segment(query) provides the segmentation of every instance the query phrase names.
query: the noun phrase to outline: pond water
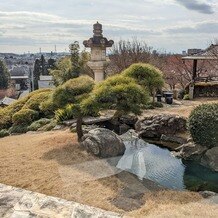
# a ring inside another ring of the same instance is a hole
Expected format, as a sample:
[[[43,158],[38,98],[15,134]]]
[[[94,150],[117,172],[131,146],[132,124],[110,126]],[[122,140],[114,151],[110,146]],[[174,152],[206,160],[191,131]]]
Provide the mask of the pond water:
[[[172,189],[180,190],[189,189],[195,191],[199,191],[208,190],[218,192],[218,173],[210,171],[210,170],[196,163],[188,161],[184,162],[180,159],[174,157],[168,149],[161,148],[155,145],[147,143],[141,139],[135,139],[131,141],[124,141],[126,148],[125,153],[119,161],[116,167],[120,169],[137,175],[140,180],[144,179],[142,178],[148,179],[157,183],[164,187]]]

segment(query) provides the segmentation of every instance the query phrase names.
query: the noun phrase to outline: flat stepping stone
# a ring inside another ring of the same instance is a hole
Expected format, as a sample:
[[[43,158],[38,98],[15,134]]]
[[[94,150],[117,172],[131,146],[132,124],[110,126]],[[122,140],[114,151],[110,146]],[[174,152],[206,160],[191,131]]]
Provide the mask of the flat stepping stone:
[[[57,218],[55,217],[62,218],[96,218],[113,218],[122,217],[122,215],[113,212],[107,211],[97,208],[58,198],[34,192],[29,191],[22,189],[9,186],[0,183],[0,217],[9,218],[36,218],[34,217],[41,218]]]

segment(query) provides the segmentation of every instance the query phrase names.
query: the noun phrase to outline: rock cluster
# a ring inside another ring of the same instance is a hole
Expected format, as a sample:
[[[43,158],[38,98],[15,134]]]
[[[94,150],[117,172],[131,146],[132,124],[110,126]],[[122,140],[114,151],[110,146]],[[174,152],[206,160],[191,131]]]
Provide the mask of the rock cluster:
[[[85,118],[83,123],[87,125],[83,127],[85,135],[82,140],[82,144],[88,151],[97,156],[104,157],[115,157],[123,154],[125,150],[125,146],[123,142],[126,138],[130,139],[131,138],[140,137],[152,142],[155,144],[160,144],[171,150],[177,157],[187,160],[192,160],[197,161],[201,164],[215,171],[218,171],[218,147],[216,147],[209,149],[207,147],[196,144],[189,138],[178,136],[178,134],[186,132],[186,119],[182,117],[173,115],[163,115],[165,114],[147,117],[140,120],[134,116],[123,116],[119,119],[115,119],[112,117]],[[108,129],[114,129],[117,133],[122,134],[127,132],[128,133],[121,136],[119,136]],[[102,126],[106,128],[98,128]],[[128,130],[132,128],[129,132]]]
[[[180,132],[184,132],[186,129],[186,119],[182,117],[170,115],[156,115],[154,116],[146,117],[136,123],[135,126],[136,131],[139,132],[139,136],[143,137],[144,138],[155,138],[160,139],[162,135],[173,135],[176,133]]]
[[[87,134],[83,136],[81,145],[89,152],[97,156],[99,156],[103,158],[114,157],[121,155],[123,155],[125,151],[125,146],[123,142],[119,136],[113,132],[107,129],[103,128],[97,128],[92,130]]]

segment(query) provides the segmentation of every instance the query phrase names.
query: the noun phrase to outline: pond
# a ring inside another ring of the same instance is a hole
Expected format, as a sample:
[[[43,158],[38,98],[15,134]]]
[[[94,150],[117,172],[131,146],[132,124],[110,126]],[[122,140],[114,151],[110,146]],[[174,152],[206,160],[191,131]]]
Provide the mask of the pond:
[[[173,156],[171,152],[167,149],[158,147],[157,145],[147,143],[141,139],[137,139],[130,141],[124,141],[126,148],[125,154],[121,158],[118,163],[116,167],[120,169],[137,175],[140,180],[143,180],[143,178],[148,179],[157,183],[162,186],[167,188],[179,190],[183,190],[187,189],[195,191],[202,191],[206,190],[211,191],[218,192],[218,173],[211,171],[205,167],[201,166],[201,165],[191,161],[183,161]]]

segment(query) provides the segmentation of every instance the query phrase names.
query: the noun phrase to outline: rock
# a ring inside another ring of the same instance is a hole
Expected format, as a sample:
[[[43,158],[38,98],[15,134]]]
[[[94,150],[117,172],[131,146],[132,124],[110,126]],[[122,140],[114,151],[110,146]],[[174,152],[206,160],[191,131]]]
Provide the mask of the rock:
[[[136,122],[135,127],[136,131],[139,132],[139,136],[143,137],[144,138],[156,138],[160,139],[162,134],[163,135],[174,135],[174,134],[186,131],[186,119],[182,117],[178,116],[162,114],[163,115],[158,115],[154,116],[146,117]]]
[[[187,140],[184,138],[177,136],[173,135],[175,136],[170,135],[166,135],[162,134],[161,137],[161,141],[174,143],[182,145],[183,144],[187,143]]]
[[[121,155],[123,155],[125,151],[125,146],[121,139],[118,135],[111,131],[107,129],[103,128],[97,128],[90,131],[82,137],[82,140],[81,145],[88,151],[97,156],[99,156],[103,158],[111,157],[115,157]]]
[[[181,157],[186,160],[198,160],[198,161],[200,160],[204,153],[207,149],[206,147],[193,143],[189,142],[190,143],[184,144],[176,149],[180,154],[180,158]]]
[[[63,121],[63,123],[62,121],[63,125],[70,126],[74,125],[75,123],[76,125],[77,119],[73,119],[71,120]]]
[[[217,196],[217,193],[210,191],[200,191],[199,194],[202,195],[203,198],[207,198]]]
[[[125,124],[130,126],[134,126],[138,120],[138,117],[134,115],[125,115],[121,116],[119,120],[121,124]]]
[[[104,115],[106,116],[94,117],[84,117],[83,120],[83,124],[87,125],[98,124],[96,123],[101,123],[111,120],[113,117],[113,115]]]
[[[84,125],[82,126],[83,132],[84,134],[88,134],[88,132],[94,129],[99,128],[99,127],[100,126],[96,125],[92,124],[94,125]]]
[[[119,134],[121,134],[121,135],[125,133],[132,128],[128,125],[126,124],[121,124],[119,127]]]
[[[134,129],[130,129],[129,131],[124,134],[120,135],[120,137],[122,140],[123,141],[136,141],[134,140],[138,139],[138,135]]]
[[[51,130],[63,130],[61,129],[67,128],[63,125],[57,125]]]
[[[218,147],[213,147],[215,148],[212,148],[208,150],[207,151],[204,155],[201,160],[201,164],[207,167],[208,167],[213,170],[217,172],[218,170]]]
[[[113,115],[103,115],[105,116],[94,117],[88,116],[90,117],[84,117],[83,120],[83,124],[87,125],[91,125],[99,123],[103,123],[103,122],[111,120],[113,117]],[[73,119],[71,120],[63,121],[63,123],[62,121],[63,125],[70,126],[74,125],[75,123],[76,125],[77,119]]]

